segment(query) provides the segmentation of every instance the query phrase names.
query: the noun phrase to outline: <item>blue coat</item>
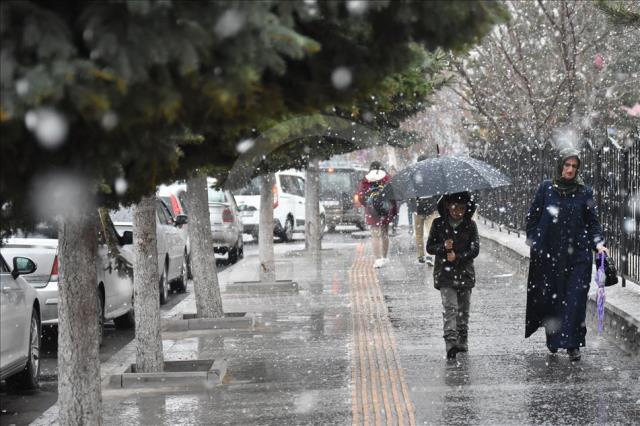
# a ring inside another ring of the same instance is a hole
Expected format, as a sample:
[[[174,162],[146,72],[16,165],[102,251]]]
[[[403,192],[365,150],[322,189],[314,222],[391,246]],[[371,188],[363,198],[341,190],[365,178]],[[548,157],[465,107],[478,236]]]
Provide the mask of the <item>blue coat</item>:
[[[591,188],[582,186],[575,193],[563,195],[554,188],[551,181],[544,181],[539,187],[527,215],[527,240],[531,248],[531,253],[527,292],[527,304],[525,337],[528,337],[542,325],[546,326],[547,344],[556,348],[573,348],[584,346],[586,305],[591,273],[593,254],[597,244],[603,241],[602,233]]]

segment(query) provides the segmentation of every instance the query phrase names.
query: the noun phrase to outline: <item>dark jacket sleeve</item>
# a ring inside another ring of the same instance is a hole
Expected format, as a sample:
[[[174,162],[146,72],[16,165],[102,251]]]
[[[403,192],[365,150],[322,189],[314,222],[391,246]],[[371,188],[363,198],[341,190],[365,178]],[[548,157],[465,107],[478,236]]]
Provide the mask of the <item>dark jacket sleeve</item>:
[[[456,262],[459,263],[465,262],[471,260],[475,258],[479,255],[479,238],[477,226],[475,221],[471,221],[469,227],[469,242],[468,246],[464,250],[460,252],[456,252]]]
[[[442,220],[441,218],[435,218],[430,229],[429,236],[427,240],[426,249],[429,254],[436,255],[440,257],[446,257],[446,251],[444,247],[444,240],[441,239],[439,229],[441,228]]]
[[[604,243],[604,241],[602,229],[598,219],[596,203],[593,197],[593,192],[591,188],[588,188],[587,191],[585,215],[585,221],[587,233],[591,247],[595,251],[597,244]]]
[[[527,243],[530,245],[536,238],[535,233],[544,209],[544,192],[546,189],[546,182],[543,182],[539,187],[535,195],[526,217],[526,229]]]

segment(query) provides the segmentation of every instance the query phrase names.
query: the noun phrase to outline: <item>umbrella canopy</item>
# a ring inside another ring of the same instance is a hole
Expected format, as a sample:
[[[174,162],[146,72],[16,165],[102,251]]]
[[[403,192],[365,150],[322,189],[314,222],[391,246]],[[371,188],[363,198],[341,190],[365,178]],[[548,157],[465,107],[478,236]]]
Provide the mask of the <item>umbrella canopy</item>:
[[[425,197],[500,187],[512,184],[510,179],[493,167],[486,163],[470,157],[445,156],[423,160],[402,170],[395,175],[385,189],[386,195],[395,200],[403,200],[411,198]]]

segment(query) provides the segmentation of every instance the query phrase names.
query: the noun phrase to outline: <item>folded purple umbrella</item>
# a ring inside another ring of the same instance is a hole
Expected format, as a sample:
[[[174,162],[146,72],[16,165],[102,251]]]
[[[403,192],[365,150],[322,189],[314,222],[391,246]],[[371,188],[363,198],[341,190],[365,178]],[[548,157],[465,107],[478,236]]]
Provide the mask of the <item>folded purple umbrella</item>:
[[[605,253],[599,253],[597,256],[599,265],[596,274],[596,283],[598,287],[597,292],[597,302],[598,324],[598,333],[601,333],[603,330],[604,308],[605,302],[605,282],[606,278],[605,273]]]

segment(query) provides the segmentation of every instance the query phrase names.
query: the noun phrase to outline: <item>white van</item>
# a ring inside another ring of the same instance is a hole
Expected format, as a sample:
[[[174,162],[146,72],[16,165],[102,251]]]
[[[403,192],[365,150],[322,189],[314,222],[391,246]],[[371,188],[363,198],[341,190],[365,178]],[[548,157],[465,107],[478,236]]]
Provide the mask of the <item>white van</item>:
[[[292,240],[294,232],[304,232],[305,228],[305,174],[295,170],[288,170],[275,173],[275,183],[273,188],[274,230],[274,235],[284,241]],[[243,232],[252,235],[254,241],[258,239],[260,201],[260,177],[252,180],[249,184],[234,194],[243,222]],[[320,228],[323,233],[325,225],[325,216],[324,209],[320,205]]]

